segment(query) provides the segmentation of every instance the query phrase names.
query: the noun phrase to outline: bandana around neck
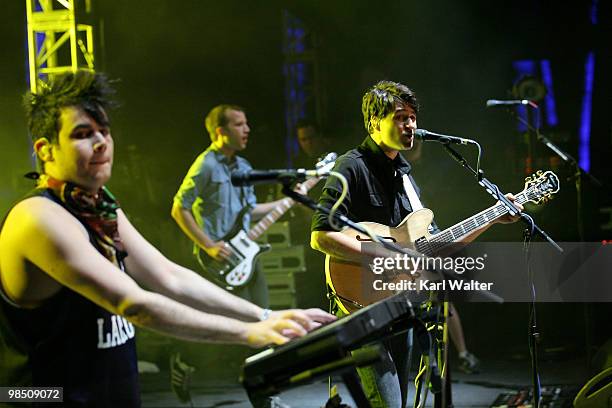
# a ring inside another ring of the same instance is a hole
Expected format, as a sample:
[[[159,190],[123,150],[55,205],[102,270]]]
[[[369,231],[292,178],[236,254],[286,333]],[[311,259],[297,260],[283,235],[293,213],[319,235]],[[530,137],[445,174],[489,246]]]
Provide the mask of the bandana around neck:
[[[116,260],[120,264],[127,254],[118,232],[117,215],[117,210],[120,206],[116,199],[106,187],[102,187],[95,195],[72,183],[58,180],[46,175],[41,175],[38,181],[37,188],[48,189],[52,191],[56,197],[60,199],[66,208],[91,230],[93,230],[103,255],[111,261]]]

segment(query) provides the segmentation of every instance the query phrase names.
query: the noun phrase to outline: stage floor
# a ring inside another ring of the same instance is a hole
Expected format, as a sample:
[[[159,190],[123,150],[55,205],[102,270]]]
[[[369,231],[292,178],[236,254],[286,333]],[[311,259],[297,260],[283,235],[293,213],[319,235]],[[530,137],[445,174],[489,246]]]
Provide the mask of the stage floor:
[[[531,382],[531,371],[528,361],[483,360],[480,374],[465,374],[453,369],[452,395],[454,407],[489,407],[501,393],[512,392],[529,387]],[[194,383],[191,388],[192,407],[228,407],[232,408],[250,407],[245,391],[237,383],[208,381],[204,383]],[[560,386],[565,389],[576,389],[587,381],[587,371],[584,359],[575,360],[540,362],[540,375],[543,386]],[[169,374],[163,371],[157,374],[141,374],[143,407],[187,407],[191,404],[182,404],[169,388]],[[327,399],[327,381],[320,381],[315,383],[292,389],[279,395],[283,403],[296,408],[313,408],[323,406]],[[338,383],[340,394],[344,403],[354,406],[353,402],[343,383]],[[432,399],[430,394],[427,406],[432,406]],[[411,388],[410,401],[413,399],[414,387]]]

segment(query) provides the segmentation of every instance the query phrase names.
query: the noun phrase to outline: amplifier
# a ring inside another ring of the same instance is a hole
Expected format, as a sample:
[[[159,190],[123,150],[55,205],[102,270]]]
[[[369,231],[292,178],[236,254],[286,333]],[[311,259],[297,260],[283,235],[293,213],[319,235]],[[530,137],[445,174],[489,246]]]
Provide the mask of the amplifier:
[[[306,270],[303,244],[285,248],[272,248],[272,250],[263,254],[258,258],[261,266],[261,270],[266,273],[271,272],[289,271],[296,272],[302,272]]]
[[[273,224],[261,235],[257,241],[261,244],[269,244],[273,250],[277,248],[287,248],[291,246],[290,226],[288,220],[283,222],[277,222]]]
[[[296,295],[295,290],[269,289],[269,298],[270,308],[274,310],[287,309],[297,308],[297,299]]]

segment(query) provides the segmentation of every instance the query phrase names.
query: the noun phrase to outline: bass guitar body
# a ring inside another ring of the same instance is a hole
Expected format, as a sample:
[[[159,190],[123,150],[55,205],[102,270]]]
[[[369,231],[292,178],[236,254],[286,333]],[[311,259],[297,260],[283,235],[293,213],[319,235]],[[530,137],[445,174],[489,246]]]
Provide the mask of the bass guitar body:
[[[212,278],[219,283],[229,289],[246,285],[252,278],[254,274],[254,265],[260,255],[270,249],[270,245],[260,245],[251,239],[246,231],[242,227],[242,217],[245,213],[241,212],[236,223],[232,229],[223,239],[229,246],[231,250],[231,255],[228,260],[220,261],[214,259],[201,249],[199,252],[200,263],[208,276]]]

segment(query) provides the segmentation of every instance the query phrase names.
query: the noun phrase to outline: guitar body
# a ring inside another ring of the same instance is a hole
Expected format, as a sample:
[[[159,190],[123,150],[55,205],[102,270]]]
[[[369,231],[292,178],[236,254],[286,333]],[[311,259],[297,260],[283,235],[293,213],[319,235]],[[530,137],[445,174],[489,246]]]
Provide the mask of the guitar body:
[[[200,252],[201,262],[205,271],[216,280],[225,286],[238,287],[248,284],[253,277],[254,273],[254,266],[257,259],[261,254],[269,250],[269,246],[262,246],[249,238],[245,230],[240,230],[236,235],[228,239],[224,239],[232,249],[233,253],[232,258],[228,261],[217,261],[201,250]]]
[[[331,257],[326,255],[326,280],[331,289],[337,296],[341,310],[345,313],[350,313],[362,307],[366,306],[393,295],[395,291],[372,290],[373,280],[381,278],[368,270],[364,270],[363,265]],[[373,222],[364,222],[360,223],[385,240],[391,241],[407,248],[415,249],[415,243],[423,238],[427,240],[431,235],[428,230],[434,216],[431,210],[425,208],[409,214],[396,228]],[[352,229],[345,229],[341,233],[360,242],[373,242],[370,238]],[[408,274],[398,274],[393,280],[411,280],[415,277]]]
[[[200,258],[201,264],[206,273],[218,282],[226,287],[239,287],[248,284],[253,277],[254,273],[254,265],[260,255],[270,249],[268,245],[262,246],[251,239],[242,227],[242,222],[245,212],[250,209],[247,207],[240,212],[234,225],[228,234],[222,238],[230,247],[232,251],[232,257],[227,261],[218,261],[209,256],[205,251],[200,250],[198,255]]]

